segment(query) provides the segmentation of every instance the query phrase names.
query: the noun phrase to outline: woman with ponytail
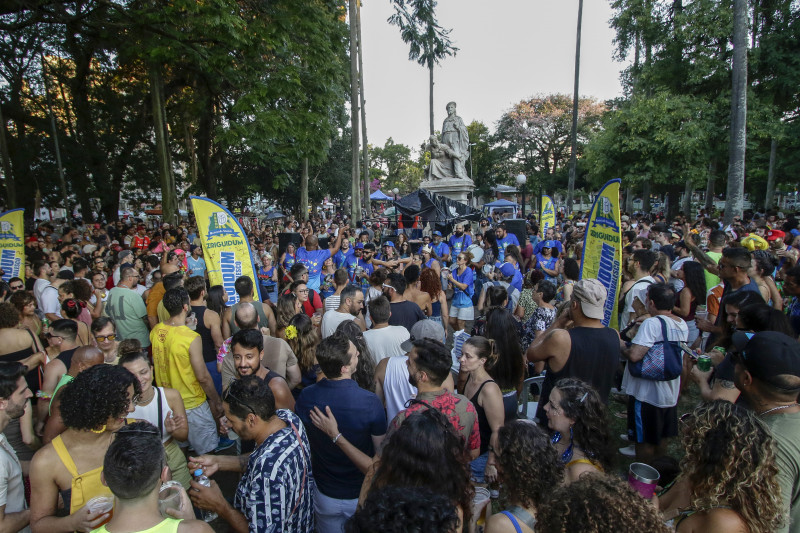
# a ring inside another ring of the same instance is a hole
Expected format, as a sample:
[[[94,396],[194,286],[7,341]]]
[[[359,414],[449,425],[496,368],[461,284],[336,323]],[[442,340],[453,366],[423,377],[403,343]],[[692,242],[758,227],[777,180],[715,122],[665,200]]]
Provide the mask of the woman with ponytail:
[[[498,351],[494,341],[481,336],[472,336],[463,344],[460,360],[461,370],[468,374],[463,393],[473,404],[477,412],[481,441],[480,456],[471,462],[472,477],[479,483],[494,482],[497,478],[497,459],[494,451],[498,448],[498,433],[505,421],[503,395],[499,386],[489,375],[488,370],[494,366],[498,359]]]
[[[80,345],[89,345],[89,328],[83,321],[79,320],[80,314],[86,309],[86,304],[78,299],[72,298],[68,298],[62,301],[61,305],[62,317],[73,320],[78,326],[78,332],[76,342]]]

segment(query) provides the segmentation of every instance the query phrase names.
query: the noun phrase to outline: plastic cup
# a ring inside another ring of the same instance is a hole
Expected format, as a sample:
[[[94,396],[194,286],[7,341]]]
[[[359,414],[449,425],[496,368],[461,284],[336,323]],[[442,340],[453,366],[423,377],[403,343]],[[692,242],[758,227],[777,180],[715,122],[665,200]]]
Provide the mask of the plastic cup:
[[[636,462],[631,464],[629,470],[628,481],[632,488],[638,492],[642,497],[649,500],[653,497],[660,475],[656,469],[646,464]]]
[[[177,511],[181,511],[181,493],[182,485],[178,482],[173,480],[163,483],[159,492],[159,501],[158,503],[159,511],[164,518],[171,517],[167,513],[167,509],[173,509]]]
[[[707,307],[704,305],[699,305],[696,307],[695,314],[695,318],[699,318],[707,321],[708,315]]]
[[[477,518],[477,525],[483,525],[485,522],[485,511],[490,499],[490,492],[487,488],[481,487],[475,487],[475,494],[473,500],[472,516]]]
[[[86,506],[91,513],[108,513],[108,518],[103,523],[96,526],[98,528],[109,522],[113,514],[114,498],[111,496],[98,496],[89,500],[86,504]]]

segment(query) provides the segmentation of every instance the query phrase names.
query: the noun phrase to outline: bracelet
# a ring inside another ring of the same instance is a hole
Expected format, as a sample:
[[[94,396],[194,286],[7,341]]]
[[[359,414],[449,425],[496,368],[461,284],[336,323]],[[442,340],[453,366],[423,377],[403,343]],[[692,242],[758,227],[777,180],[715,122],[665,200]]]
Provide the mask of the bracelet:
[[[336,444],[337,440],[342,436],[342,433],[340,431],[332,440],[333,444]]]

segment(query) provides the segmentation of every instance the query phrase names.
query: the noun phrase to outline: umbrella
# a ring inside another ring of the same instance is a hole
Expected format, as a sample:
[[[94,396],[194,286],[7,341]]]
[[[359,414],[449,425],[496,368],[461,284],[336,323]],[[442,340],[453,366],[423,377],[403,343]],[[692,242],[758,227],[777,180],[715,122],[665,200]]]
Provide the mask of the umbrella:
[[[517,204],[508,200],[500,199],[483,205],[484,207],[495,208],[513,207],[517,207]]]
[[[278,211],[276,211],[269,213],[265,218],[265,220],[272,220],[281,218],[285,218],[284,214]]]

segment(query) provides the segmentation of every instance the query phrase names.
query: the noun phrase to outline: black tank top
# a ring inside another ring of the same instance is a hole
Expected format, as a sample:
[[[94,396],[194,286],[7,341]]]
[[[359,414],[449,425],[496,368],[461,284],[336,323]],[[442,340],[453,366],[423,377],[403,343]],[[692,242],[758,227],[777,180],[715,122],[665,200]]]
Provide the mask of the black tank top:
[[[60,353],[57,357],[57,359],[61,360],[64,364],[68,373],[71,365],[71,360],[77,348],[73,349],[64,351]]]
[[[206,310],[206,306],[193,306],[191,308],[197,319],[197,324],[195,332],[199,334],[201,338],[204,362],[208,363],[216,361],[217,351],[209,328],[204,323],[204,314]]]
[[[551,370],[548,364],[536,415],[540,422],[546,421],[544,406],[548,403],[550,393],[557,381],[563,378],[578,378],[592,385],[598,392],[603,402],[607,403],[609,393],[620,358],[620,341],[617,332],[609,327],[599,328],[577,327],[568,331],[571,341],[571,349],[569,357],[563,368],[557,372]]]
[[[484,408],[480,406],[478,400],[484,386],[488,383],[494,383],[494,380],[490,379],[481,384],[479,388],[470,400],[476,411],[478,420],[480,439],[481,439],[480,454],[485,453],[488,449],[492,432]]]

